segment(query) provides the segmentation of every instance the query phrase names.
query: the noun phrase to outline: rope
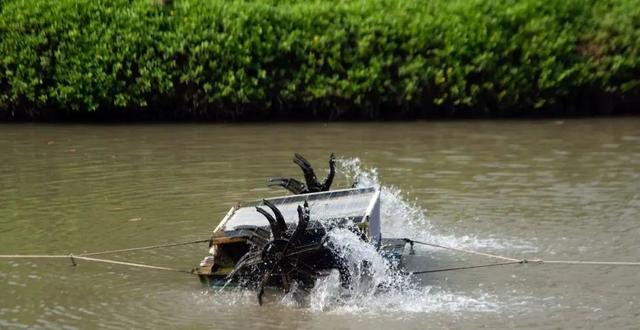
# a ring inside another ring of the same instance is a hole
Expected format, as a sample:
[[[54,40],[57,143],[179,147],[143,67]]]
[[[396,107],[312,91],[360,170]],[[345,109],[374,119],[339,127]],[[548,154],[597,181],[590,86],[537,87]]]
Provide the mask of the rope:
[[[640,262],[634,262],[612,261],[591,261],[569,260],[548,260],[536,259],[527,261],[531,263],[548,264],[554,264],[577,265],[605,265],[626,266],[640,266]]]
[[[11,259],[30,258],[35,258],[39,259],[48,258],[69,258],[69,255],[0,255],[0,258]]]
[[[54,259],[54,258],[59,259],[69,259],[75,267],[76,263],[75,260],[81,260],[105,263],[112,264],[123,265],[133,267],[168,271],[192,274],[192,271],[171,268],[167,267],[148,265],[144,264],[120,261],[108,259],[96,258],[89,257],[81,255],[76,255],[71,254],[67,255],[0,255],[0,258],[7,259],[43,259],[47,258]]]
[[[488,264],[467,266],[429,270],[412,272],[412,274],[419,274],[440,272],[478,268],[517,264],[535,263],[538,264],[553,264],[576,265],[598,265],[621,266],[640,266],[640,262],[608,261],[591,261],[569,260],[552,260],[534,259],[530,260],[524,259],[519,259],[498,255],[486,253],[459,248],[450,247],[432,243],[417,241],[406,238],[403,239],[410,244],[413,251],[413,244],[417,244],[435,247],[450,250],[467,253],[493,258],[504,260],[508,262]]]
[[[459,248],[450,247],[437,244],[418,241],[413,240],[406,238],[403,239],[412,245],[417,244],[435,247],[461,252],[478,255],[493,258],[510,261],[519,262],[524,259],[519,259],[503,256],[492,254],[486,253],[470,250]]]
[[[411,272],[411,274],[421,274],[490,267],[517,264],[533,263],[540,264],[588,265],[629,266],[640,266],[640,262],[606,261],[557,260],[549,260],[535,259],[531,260],[514,258],[470,250],[459,248],[450,247],[432,243],[417,241],[406,238],[403,239],[412,245],[417,244],[473,254],[497,259],[506,260],[507,262],[457,267],[438,269]],[[200,243],[208,242],[211,240],[207,239],[205,240],[198,240],[140,247],[96,252],[77,255],[70,254],[66,255],[24,254],[12,254],[0,255],[0,259],[64,259],[69,258],[72,264],[76,265],[75,260],[80,260],[121,265],[140,268],[150,269],[193,274],[193,271],[144,264],[90,257],[96,255],[121,252],[126,252],[153,249]]]
[[[191,271],[184,270],[166,267],[156,266],[137,263],[119,261],[107,259],[95,258],[80,256],[71,255],[67,256],[73,259],[77,259],[82,260],[98,262],[112,264],[124,265],[126,266],[142,268],[167,271],[178,272],[182,273],[193,274],[193,272]]]
[[[640,262],[613,262],[591,261],[581,261],[547,260],[547,261],[538,259],[532,260],[523,259],[520,261],[512,261],[500,263],[487,264],[456,267],[439,269],[420,271],[409,272],[412,274],[420,274],[442,272],[457,270],[462,270],[498,266],[518,264],[532,263],[541,264],[554,264],[577,265],[601,265],[624,266],[640,266]]]
[[[199,240],[183,242],[171,243],[159,245],[155,245],[139,247],[123,249],[113,250],[99,251],[101,252],[83,253],[79,256],[91,256],[105,254],[136,251],[152,249],[171,247],[185,245],[194,244],[199,243],[210,242],[210,239],[203,239]]]
[[[74,257],[83,256],[93,256],[97,255],[114,253],[123,252],[127,252],[144,250],[161,248],[177,246],[193,244],[199,243],[210,242],[210,239],[202,239],[193,241],[170,243],[166,244],[138,247],[123,249],[101,251],[97,252],[85,253],[80,254]],[[32,255],[0,255],[0,258],[68,258],[70,255],[49,255],[36,254]]]
[[[73,266],[77,266],[75,260],[81,260],[122,265],[133,267],[168,271],[193,274],[192,271],[177,269],[166,267],[149,265],[143,264],[106,259],[89,257],[90,256],[113,253],[145,250],[170,247],[200,243],[210,242],[210,239],[203,239],[191,241],[171,243],[158,245],[147,246],[122,249],[101,251],[99,252],[85,253],[77,255],[70,254],[66,255],[48,255],[38,254],[24,255],[14,254],[0,255],[0,259],[56,259],[69,258]]]
[[[498,266],[527,263],[524,260],[522,261],[512,261],[500,263],[487,264],[467,266],[448,268],[436,269],[432,270],[418,271],[411,272],[411,274],[423,274],[430,273],[443,272],[457,270],[464,270],[469,269],[489,267]]]

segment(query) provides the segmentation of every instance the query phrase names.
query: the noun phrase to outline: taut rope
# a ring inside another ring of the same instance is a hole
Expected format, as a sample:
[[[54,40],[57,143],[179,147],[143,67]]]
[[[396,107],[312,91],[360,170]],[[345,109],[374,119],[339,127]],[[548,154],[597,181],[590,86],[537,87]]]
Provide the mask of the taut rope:
[[[492,254],[486,253],[470,250],[459,248],[445,246],[433,243],[430,243],[412,240],[407,238],[404,238],[405,241],[409,243],[413,246],[413,244],[417,244],[435,247],[445,249],[461,252],[478,255],[493,258],[505,260],[510,261],[521,261],[522,259],[513,258],[509,257]]]
[[[194,244],[199,243],[210,242],[210,239],[204,239],[202,240],[198,240],[183,242],[179,242],[159,245],[155,245],[139,247],[124,249],[113,250],[99,251],[101,252],[83,253],[79,256],[91,256],[105,254],[124,252],[129,252],[136,251],[153,249],[178,246]]]
[[[476,251],[460,248],[451,247],[438,244],[413,240],[406,238],[404,240],[411,245],[412,249],[414,244],[423,245],[472,254],[496,259],[505,260],[505,262],[437,269],[411,272],[411,274],[421,274],[490,267],[519,264],[550,264],[573,265],[591,265],[614,266],[640,266],[640,262],[612,261],[559,260],[527,259],[521,259]],[[171,243],[165,244],[95,252],[79,254],[78,255],[70,254],[65,255],[61,254],[54,255],[40,254],[10,254],[0,255],[0,259],[70,259],[71,263],[75,266],[76,264],[75,260],[80,260],[128,266],[132,267],[176,272],[193,274],[193,271],[129,262],[107,259],[91,257],[97,255],[113,253],[138,251],[209,242],[209,239],[201,239],[192,241]]]
[[[413,274],[419,274],[440,272],[488,267],[508,265],[533,263],[538,264],[550,264],[573,265],[595,265],[618,266],[640,266],[640,262],[612,261],[592,261],[570,260],[553,260],[533,259],[529,260],[524,258],[519,259],[510,257],[464,249],[446,246],[438,244],[412,240],[404,237],[405,241],[410,244],[413,252],[413,245],[417,244],[440,248],[455,251],[467,253],[496,259],[506,260],[507,262],[487,264],[475,265],[447,268],[410,272]]]
[[[171,243],[165,244],[122,249],[79,254],[77,255],[71,254],[65,255],[23,254],[12,254],[0,255],[0,259],[70,259],[71,263],[76,266],[75,260],[80,260],[128,266],[133,267],[167,271],[193,274],[193,271],[144,264],[107,259],[90,257],[91,256],[113,253],[138,251],[170,247],[200,243],[209,242],[209,239],[208,239]]]
[[[509,261],[507,262],[497,263],[477,265],[446,268],[429,270],[419,271],[409,272],[412,274],[423,274],[430,273],[443,272],[457,270],[464,270],[468,269],[481,268],[499,266],[517,264],[525,263],[526,262],[518,261]]]

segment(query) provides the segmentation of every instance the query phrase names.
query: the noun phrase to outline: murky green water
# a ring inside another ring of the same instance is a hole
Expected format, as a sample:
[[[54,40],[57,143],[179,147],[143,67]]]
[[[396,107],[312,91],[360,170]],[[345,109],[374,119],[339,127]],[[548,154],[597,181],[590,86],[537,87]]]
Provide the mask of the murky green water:
[[[359,157],[364,171],[375,167],[381,184],[402,190],[389,189],[383,200],[387,209],[404,215],[382,220],[386,236],[407,236],[499,254],[532,258],[640,261],[640,118],[555,121],[232,125],[0,125],[0,254],[30,253],[66,254],[205,238],[234,202],[282,193],[264,188],[266,178],[273,175],[300,175],[290,159],[293,152],[301,152],[323,171],[330,151],[348,159]],[[259,307],[252,292],[204,292],[196,279],[187,275],[84,262],[72,268],[67,260],[0,260],[0,328],[282,328],[339,329],[392,328],[551,328],[584,327],[636,328],[640,322],[640,269],[636,267],[525,265],[434,274],[421,277],[422,291],[382,293],[358,304],[297,304],[272,293],[267,306]],[[205,253],[206,246],[185,247],[112,255],[116,259],[187,269],[194,267]],[[429,249],[418,249],[418,255],[408,261],[413,270],[483,263],[482,258]],[[338,186],[348,186],[350,179],[340,176]]]

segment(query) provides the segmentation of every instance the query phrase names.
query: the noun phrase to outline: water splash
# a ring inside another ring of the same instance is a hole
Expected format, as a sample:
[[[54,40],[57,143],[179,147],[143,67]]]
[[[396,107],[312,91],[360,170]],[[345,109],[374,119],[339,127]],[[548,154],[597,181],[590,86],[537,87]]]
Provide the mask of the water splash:
[[[350,275],[348,286],[343,286],[337,270],[329,276],[317,282],[310,296],[310,309],[316,311],[323,311],[336,306],[355,306],[358,302],[373,301],[380,292],[401,288],[406,289],[413,287],[410,277],[395,270],[387,259],[383,258],[378,252],[375,247],[362,241],[358,235],[351,231],[343,228],[334,228],[328,232],[327,246],[344,261],[346,270]]]
[[[386,259],[380,256],[374,247],[364,242],[354,233],[346,229],[334,228],[328,232],[328,246],[346,261],[352,280],[349,287],[342,287],[339,274],[336,270],[329,276],[318,280],[304,304],[313,312],[348,314],[408,312],[444,312],[451,313],[460,311],[475,312],[488,312],[497,311],[501,305],[497,297],[481,291],[460,293],[452,292],[440,287],[420,285],[413,276],[394,270]],[[363,169],[359,159],[338,159],[338,169],[348,181],[355,182],[354,186],[358,187],[381,186],[381,216],[383,220],[383,232],[385,237],[409,237],[439,244],[459,247],[478,248],[490,247],[494,249],[513,247],[513,243],[467,236],[443,235],[428,221],[425,210],[414,203],[408,202],[398,188],[380,185],[377,169]],[[284,297],[283,302],[292,301]]]
[[[489,249],[494,251],[501,250],[516,250],[530,252],[537,252],[537,248],[528,242],[514,239],[510,240],[498,238],[482,238],[472,235],[457,235],[444,232],[433,226],[426,216],[427,210],[415,203],[408,200],[402,190],[396,187],[381,184],[377,169],[364,167],[359,158],[342,158],[337,160],[338,172],[342,174],[347,182],[354,182],[356,187],[363,187],[378,186],[381,190],[381,228],[384,237],[402,238],[406,237],[416,240],[426,241],[441,245],[480,250]]]
[[[419,284],[412,275],[395,270],[386,259],[381,256],[372,245],[364,242],[354,233],[345,229],[334,229],[328,232],[328,246],[345,260],[351,277],[348,288],[343,286],[338,271],[332,272],[330,276],[319,279],[309,294],[307,300],[303,305],[313,312],[318,312],[338,314],[363,314],[378,315],[391,313],[424,312],[444,312],[449,313],[461,311],[486,312],[498,310],[500,306],[496,297],[483,292],[468,294],[451,292],[435,286],[424,286]]]

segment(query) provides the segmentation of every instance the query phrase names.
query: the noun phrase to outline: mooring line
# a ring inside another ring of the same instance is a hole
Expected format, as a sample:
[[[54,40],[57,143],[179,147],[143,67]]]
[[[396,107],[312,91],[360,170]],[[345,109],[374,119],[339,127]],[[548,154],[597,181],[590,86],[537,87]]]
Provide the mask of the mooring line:
[[[508,261],[510,262],[497,263],[477,265],[446,268],[429,270],[421,271],[414,271],[409,273],[412,274],[421,274],[441,272],[451,271],[458,270],[464,270],[468,269],[481,268],[499,266],[518,264],[527,263],[524,261]]]
[[[112,264],[123,265],[132,267],[143,268],[176,272],[184,273],[193,274],[193,272],[189,270],[185,270],[166,267],[121,261],[99,258],[87,257],[87,256],[68,254],[70,255],[17,255],[0,255],[0,258],[7,259],[70,259],[70,260],[74,267],[78,264],[74,260],[82,260],[89,261]]]
[[[96,252],[84,253],[78,254],[73,256],[93,256],[97,255],[115,253],[124,252],[128,252],[153,249],[170,247],[193,244],[208,242],[210,242],[210,239],[202,239],[191,241],[170,243],[164,244],[130,248],[113,250],[108,250]],[[9,254],[5,255],[0,255],[0,258],[68,258],[70,254],[64,255],[53,255],[33,254],[29,255],[25,254]]]
[[[171,247],[185,245],[195,244],[199,243],[210,242],[210,239],[201,239],[203,240],[198,240],[183,242],[172,243],[157,245],[129,248],[125,249],[109,250],[97,252],[85,253],[79,254],[79,256],[94,256],[96,255],[107,254],[125,252],[129,252],[136,251],[153,249]]]
[[[507,265],[532,263],[533,264],[585,265],[622,266],[640,266],[640,262],[612,261],[567,260],[519,259],[465,249],[446,246],[438,244],[412,240],[407,238],[403,238],[406,242],[410,243],[412,248],[414,244],[425,245],[455,251],[473,254],[498,259],[506,260],[507,262],[466,266],[409,272],[412,274],[421,274],[490,267]],[[191,274],[195,273],[191,270],[187,270],[122,261],[108,259],[89,257],[95,255],[122,252],[126,252],[161,248],[200,243],[209,242],[209,239],[172,243],[132,248],[86,253],[77,255],[71,254],[64,255],[60,254],[55,255],[39,254],[10,254],[0,255],[0,259],[70,259],[71,263],[76,266],[75,260],[81,260],[134,267]]]
[[[419,274],[443,272],[457,270],[462,270],[498,266],[520,264],[526,264],[530,263],[535,264],[553,264],[576,265],[598,265],[621,266],[640,266],[640,262],[617,262],[589,261],[554,260],[549,260],[533,259],[531,260],[523,259],[519,261],[512,261],[500,263],[485,264],[437,269],[421,271],[414,271],[409,274]]]
[[[108,259],[89,257],[92,256],[113,253],[127,252],[162,248],[201,243],[207,242],[211,239],[202,239],[198,240],[183,242],[179,242],[164,244],[131,248],[114,250],[110,250],[88,253],[84,253],[76,255],[72,254],[61,255],[29,254],[12,254],[0,255],[0,259],[70,259],[71,263],[76,266],[75,260],[83,260],[103,263],[123,265],[133,267],[160,270],[193,274],[193,271],[184,270],[166,267],[149,265]]]
[[[571,265],[587,265],[620,266],[640,266],[640,262],[612,261],[592,261],[570,260],[556,260],[528,259],[524,258],[520,259],[470,250],[466,249],[450,247],[437,244],[413,240],[406,238],[403,239],[410,244],[413,252],[413,245],[417,244],[435,247],[455,251],[499,259],[506,260],[508,262],[477,265],[456,267],[421,271],[409,272],[412,274],[419,274],[440,272],[478,268],[508,265],[533,263],[534,264],[548,264]]]
[[[36,254],[30,255],[18,255],[15,254],[11,255],[0,255],[0,258],[9,259],[24,259],[33,258],[37,259],[50,258],[69,258],[69,255],[34,255]]]
[[[417,244],[429,246],[446,249],[461,252],[478,255],[493,258],[510,261],[517,262],[524,260],[525,259],[520,259],[503,256],[492,254],[486,253],[470,250],[459,248],[450,247],[437,244],[413,240],[406,238],[403,239],[409,243],[413,246],[414,243]]]
[[[611,261],[592,261],[570,260],[550,260],[536,259],[532,259],[527,261],[530,263],[551,264],[578,265],[597,265],[630,266],[640,266],[640,262]]]
[[[184,273],[193,274],[193,272],[185,270],[166,267],[149,265],[145,264],[136,263],[120,261],[107,259],[87,257],[83,256],[69,255],[68,257],[72,259],[76,259],[103,263],[123,265],[133,267],[143,268],[168,271]]]

